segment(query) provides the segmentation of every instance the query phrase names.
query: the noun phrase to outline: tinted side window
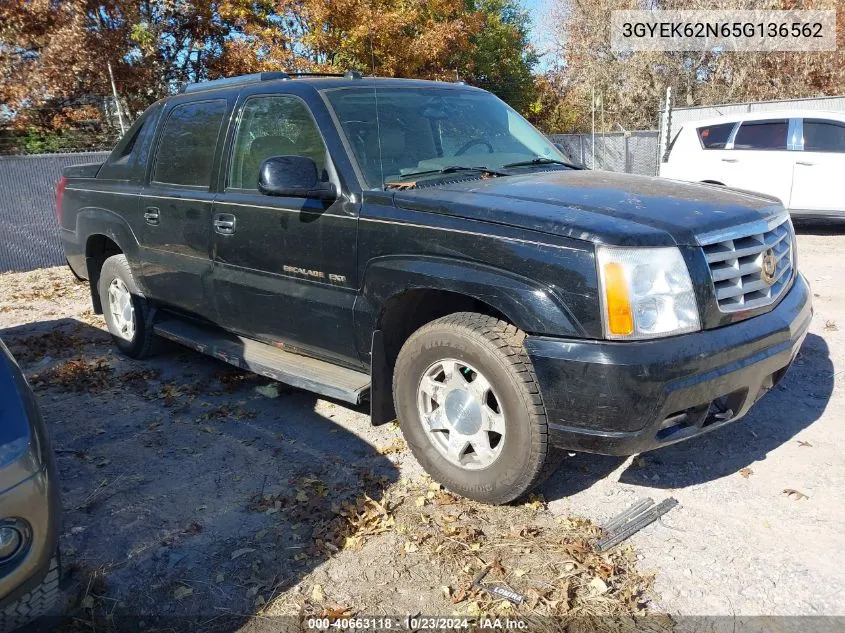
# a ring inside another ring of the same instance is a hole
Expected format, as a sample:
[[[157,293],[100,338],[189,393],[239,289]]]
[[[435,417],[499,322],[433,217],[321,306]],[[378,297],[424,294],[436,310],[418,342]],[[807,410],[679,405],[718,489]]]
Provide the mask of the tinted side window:
[[[755,121],[742,123],[734,140],[734,149],[767,150],[787,150],[788,123],[787,119],[774,121]]]
[[[211,172],[219,130],[225,114],[227,105],[225,100],[215,100],[180,105],[173,108],[162,132],[152,181],[170,184],[209,187],[211,182]]]
[[[325,171],[326,149],[318,129],[306,105],[296,97],[282,95],[250,97],[243,107],[234,142],[230,167],[228,186],[234,188],[256,190],[260,165],[265,159],[275,156],[295,155],[308,157],[315,161],[323,180],[328,180]]]
[[[804,135],[804,151],[826,152],[845,153],[845,123],[827,120],[805,119],[803,123]]]
[[[735,123],[726,123],[698,128],[697,132],[702,145],[704,149],[724,149]]]
[[[158,107],[152,106],[139,117],[121,139],[98,173],[98,178],[128,180],[139,177],[137,173],[138,159],[144,144],[149,144],[149,138],[154,128],[158,113]]]

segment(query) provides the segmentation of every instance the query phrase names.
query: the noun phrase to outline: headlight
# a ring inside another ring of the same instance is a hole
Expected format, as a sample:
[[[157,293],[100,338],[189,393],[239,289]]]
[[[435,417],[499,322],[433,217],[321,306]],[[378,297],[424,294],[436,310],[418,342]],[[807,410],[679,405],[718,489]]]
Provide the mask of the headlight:
[[[687,266],[677,247],[655,248],[625,248],[598,246],[597,251],[604,330],[607,337],[613,339],[647,339],[700,330],[700,321],[695,294]]]

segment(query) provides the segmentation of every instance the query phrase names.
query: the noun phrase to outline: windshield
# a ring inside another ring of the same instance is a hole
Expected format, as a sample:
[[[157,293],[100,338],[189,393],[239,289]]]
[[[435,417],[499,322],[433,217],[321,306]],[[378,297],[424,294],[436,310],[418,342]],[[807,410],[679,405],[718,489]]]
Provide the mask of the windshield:
[[[367,183],[372,188],[383,188],[385,184],[400,180],[407,180],[417,173],[431,177],[443,169],[459,167],[482,168],[493,171],[512,164],[539,158],[560,161],[566,160],[550,141],[507,105],[492,94],[475,90],[447,88],[374,88],[355,87],[329,90],[325,92]]]

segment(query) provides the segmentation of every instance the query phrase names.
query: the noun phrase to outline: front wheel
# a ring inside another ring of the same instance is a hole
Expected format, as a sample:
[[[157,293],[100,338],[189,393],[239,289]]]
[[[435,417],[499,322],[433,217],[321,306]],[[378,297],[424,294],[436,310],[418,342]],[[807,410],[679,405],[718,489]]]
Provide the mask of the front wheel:
[[[8,605],[0,611],[0,633],[11,633],[43,617],[59,615],[59,602],[61,595],[59,584],[60,576],[59,553],[51,559],[49,570],[40,584],[14,602]]]
[[[420,328],[403,345],[396,362],[393,385],[395,407],[404,436],[416,458],[433,478],[458,494],[481,502],[499,504],[510,502],[526,493],[551,471],[549,462],[554,454],[549,445],[546,413],[531,362],[523,347],[524,333],[514,326],[492,316],[464,312],[440,318]]]

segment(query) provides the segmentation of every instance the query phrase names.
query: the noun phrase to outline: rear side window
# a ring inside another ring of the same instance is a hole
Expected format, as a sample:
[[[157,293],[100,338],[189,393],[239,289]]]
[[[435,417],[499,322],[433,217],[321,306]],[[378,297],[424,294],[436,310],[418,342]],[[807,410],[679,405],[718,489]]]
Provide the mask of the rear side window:
[[[256,190],[260,165],[265,159],[276,156],[295,155],[313,159],[323,180],[328,180],[324,172],[326,153],[324,142],[307,106],[299,99],[293,96],[277,95],[252,97],[246,101],[239,122],[233,150],[228,184],[229,188]]]
[[[213,100],[179,105],[172,109],[162,132],[152,180],[161,183],[209,188],[211,182],[211,171],[220,129],[227,107],[226,100]]]
[[[119,142],[98,173],[98,178],[122,180],[133,180],[140,179],[144,162],[141,155],[150,143],[150,138],[154,129],[159,110],[158,105],[153,105],[139,117]]]
[[[700,141],[704,149],[725,149],[726,144],[736,123],[726,123],[702,127],[697,130]]]
[[[804,137],[804,151],[819,152],[845,153],[845,123],[827,120],[805,119],[803,123]]]
[[[783,120],[755,121],[741,123],[734,142],[734,149],[743,150],[787,150],[788,120]]]

